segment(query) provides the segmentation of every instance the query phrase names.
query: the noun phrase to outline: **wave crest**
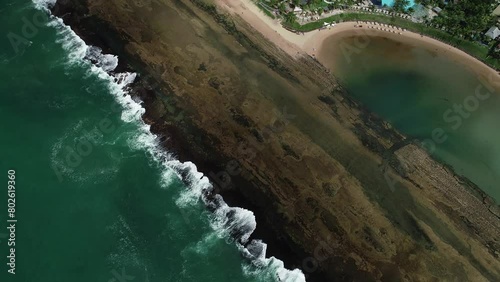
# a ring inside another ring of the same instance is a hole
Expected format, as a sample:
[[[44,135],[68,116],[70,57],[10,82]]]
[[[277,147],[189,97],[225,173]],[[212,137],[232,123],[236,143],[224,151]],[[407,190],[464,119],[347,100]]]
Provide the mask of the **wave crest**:
[[[165,186],[172,182],[172,177],[177,177],[186,184],[187,188],[176,201],[177,206],[185,207],[196,204],[201,200],[212,211],[210,223],[217,236],[223,238],[229,238],[235,240],[237,246],[244,256],[251,261],[251,265],[243,265],[244,274],[260,276],[258,274],[274,272],[275,281],[298,282],[305,281],[305,275],[298,269],[291,271],[285,268],[283,262],[273,257],[266,258],[267,245],[259,240],[248,241],[257,225],[253,212],[242,208],[228,206],[220,195],[214,193],[214,189],[208,178],[202,173],[198,171],[196,165],[191,162],[181,162],[177,160],[160,146],[159,137],[150,132],[150,126],[141,119],[145,111],[140,101],[135,101],[129,93],[129,86],[136,78],[136,73],[113,73],[118,64],[118,57],[110,54],[103,54],[100,48],[93,46],[89,46],[68,26],[64,24],[63,20],[52,15],[48,25],[55,28],[59,36],[58,42],[68,53],[68,64],[88,64],[91,73],[108,82],[108,88],[123,109],[121,118],[124,122],[137,124],[139,131],[129,143],[132,148],[146,151],[152,159],[164,167],[165,171],[162,175],[161,185]],[[50,9],[58,0],[33,0],[36,8],[50,13]]]

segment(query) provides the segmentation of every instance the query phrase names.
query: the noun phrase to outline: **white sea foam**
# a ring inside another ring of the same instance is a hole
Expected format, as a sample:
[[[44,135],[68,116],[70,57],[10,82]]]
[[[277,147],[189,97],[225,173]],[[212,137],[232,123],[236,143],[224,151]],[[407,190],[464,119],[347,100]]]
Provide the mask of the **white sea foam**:
[[[214,203],[218,206],[213,214],[211,222],[212,226],[215,230],[218,230],[221,237],[232,238],[237,239],[237,243],[242,244],[246,244],[250,236],[256,228],[256,221],[253,212],[239,207],[230,207],[225,203],[220,195],[215,195]]]
[[[84,63],[83,59],[87,51],[88,47],[82,39],[77,36],[70,27],[65,25],[62,19],[52,16],[48,24],[49,26],[54,28],[58,35],[58,39],[55,41],[60,44],[67,53],[68,58],[71,64]]]
[[[192,162],[181,162],[175,159],[161,148],[158,136],[151,133],[150,126],[144,123],[142,116],[145,112],[140,101],[136,101],[128,94],[128,86],[137,78],[135,73],[111,73],[118,64],[118,57],[111,55],[103,54],[99,48],[87,46],[85,42],[75,34],[71,28],[63,23],[62,19],[52,16],[49,25],[55,28],[59,36],[58,41],[68,53],[68,64],[87,64],[91,73],[107,81],[109,90],[123,108],[121,119],[125,122],[138,124],[138,132],[133,138],[129,140],[129,144],[132,148],[146,151],[154,161],[162,165],[165,169],[160,185],[164,186],[172,181],[172,177],[176,177],[183,181],[187,187],[176,201],[177,206],[187,207],[198,203],[201,199],[208,207],[214,211],[211,216],[211,225],[218,237],[234,239],[241,252],[253,262],[251,266],[244,265],[243,269],[246,274],[258,276],[262,273],[274,271],[274,279],[279,281],[294,282],[306,281],[303,273],[297,269],[291,271],[286,269],[281,261],[273,257],[269,258],[265,257],[267,245],[260,241],[254,240],[248,243],[249,238],[257,226],[254,214],[250,211],[239,207],[229,207],[220,196],[210,194],[213,188],[207,177],[202,174]],[[33,0],[37,8],[48,12],[50,6],[55,4],[56,0]]]
[[[91,166],[86,168],[83,174],[81,170],[75,169],[81,162],[69,155],[77,155],[70,152],[74,150],[72,144],[81,137],[81,132],[89,122],[89,120],[84,118],[68,126],[65,131],[64,135],[57,139],[51,149],[50,162],[51,167],[56,173],[56,175],[63,175],[76,183],[83,183],[92,180],[94,184],[108,182],[110,177],[103,177],[103,175],[115,175],[119,166],[116,165],[109,165],[105,167],[98,167]]]
[[[49,12],[49,8],[54,6],[57,1],[58,0],[33,0],[33,2],[35,6],[37,9]]]
[[[63,154],[60,152],[67,152],[63,145],[68,142],[68,139],[74,136],[74,133],[80,131],[85,121],[86,120],[82,119],[68,127],[68,129],[64,131],[66,133],[57,140],[54,144],[51,149],[51,155],[50,160],[52,169],[62,174],[69,175],[71,180],[81,180],[79,176],[75,173],[75,169],[67,164],[67,162],[64,158]]]
[[[142,267],[143,266],[139,257],[139,252],[137,248],[136,244],[139,240],[129,226],[124,217],[120,215],[117,221],[107,228],[110,230],[121,234],[121,239],[117,243],[117,251],[109,255],[108,259],[112,264],[117,266],[128,265],[137,266]]]
[[[206,255],[210,252],[220,239],[217,235],[216,233],[212,232],[205,234],[202,239],[194,244],[189,246],[181,252],[184,252],[182,253],[189,252],[194,252],[198,254]]]
[[[244,255],[253,262],[249,265],[243,265],[243,271],[248,275],[257,275],[261,273],[270,273],[272,277],[277,276],[279,279],[279,281],[294,282],[301,282],[305,281],[304,274],[298,269],[296,269],[291,271],[285,268],[282,261],[274,257],[266,258],[267,243],[266,244],[260,240],[252,240],[246,247],[241,250]]]
[[[90,46],[86,51],[86,58],[88,58],[92,63],[98,67],[102,68],[105,72],[110,72],[114,70],[118,65],[118,57],[114,55],[108,54],[102,54],[102,50],[98,47]]]

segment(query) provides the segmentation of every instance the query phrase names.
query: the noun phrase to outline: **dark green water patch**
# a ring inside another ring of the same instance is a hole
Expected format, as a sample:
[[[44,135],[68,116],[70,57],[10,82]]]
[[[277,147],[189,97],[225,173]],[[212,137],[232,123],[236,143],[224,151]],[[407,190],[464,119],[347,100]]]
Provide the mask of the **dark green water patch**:
[[[391,123],[396,128],[411,138],[415,138],[424,143],[434,158],[452,166],[455,172],[468,178],[498,202],[500,195],[497,184],[500,180],[500,133],[496,124],[500,117],[500,91],[493,89],[493,93],[489,93],[488,85],[467,66],[437,51],[378,37],[371,37],[368,46],[360,49],[355,55],[347,56],[340,50],[339,46],[356,44],[356,37],[346,37],[328,41],[321,55],[332,60],[331,66],[335,68],[336,73],[346,84],[350,94],[367,108]],[[493,80],[489,84],[498,85],[499,81]]]

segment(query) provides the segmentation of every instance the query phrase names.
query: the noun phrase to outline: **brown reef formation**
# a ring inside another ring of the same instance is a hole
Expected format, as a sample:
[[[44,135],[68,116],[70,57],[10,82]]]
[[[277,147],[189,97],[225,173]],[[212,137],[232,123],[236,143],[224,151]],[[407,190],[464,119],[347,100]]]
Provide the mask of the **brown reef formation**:
[[[423,150],[353,100],[332,74],[310,56],[294,59],[270,43],[239,18],[229,18],[204,0],[59,0],[54,11],[86,41],[120,57],[121,63],[117,71],[132,70],[140,74],[132,93],[143,100],[146,111],[143,119],[152,125],[152,132],[161,135],[166,149],[175,153],[181,161],[192,160],[210,179],[229,204],[249,208],[256,213],[258,227],[254,237],[263,239],[269,244],[270,253],[285,261],[289,268],[300,267],[311,281],[500,281],[500,223],[498,207],[469,181],[455,175],[451,169],[435,161]]]

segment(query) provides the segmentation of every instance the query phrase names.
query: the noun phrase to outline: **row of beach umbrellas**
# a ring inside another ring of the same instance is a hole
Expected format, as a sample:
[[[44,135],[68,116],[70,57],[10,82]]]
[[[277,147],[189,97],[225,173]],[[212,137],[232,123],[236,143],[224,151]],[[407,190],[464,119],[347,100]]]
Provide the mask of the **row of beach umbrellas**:
[[[401,13],[394,13],[387,10],[379,9],[374,9],[373,12],[380,13],[388,15],[393,15],[398,16],[402,18],[409,19],[411,18],[411,16]],[[352,6],[351,8],[355,10],[360,10],[369,12],[373,10],[369,9],[371,8],[365,7]]]
[[[396,26],[393,26],[386,24],[374,22],[363,22],[357,21],[357,24],[367,24],[369,29],[370,28],[386,31],[390,32],[397,33],[401,34],[402,31],[406,31],[407,30]]]

